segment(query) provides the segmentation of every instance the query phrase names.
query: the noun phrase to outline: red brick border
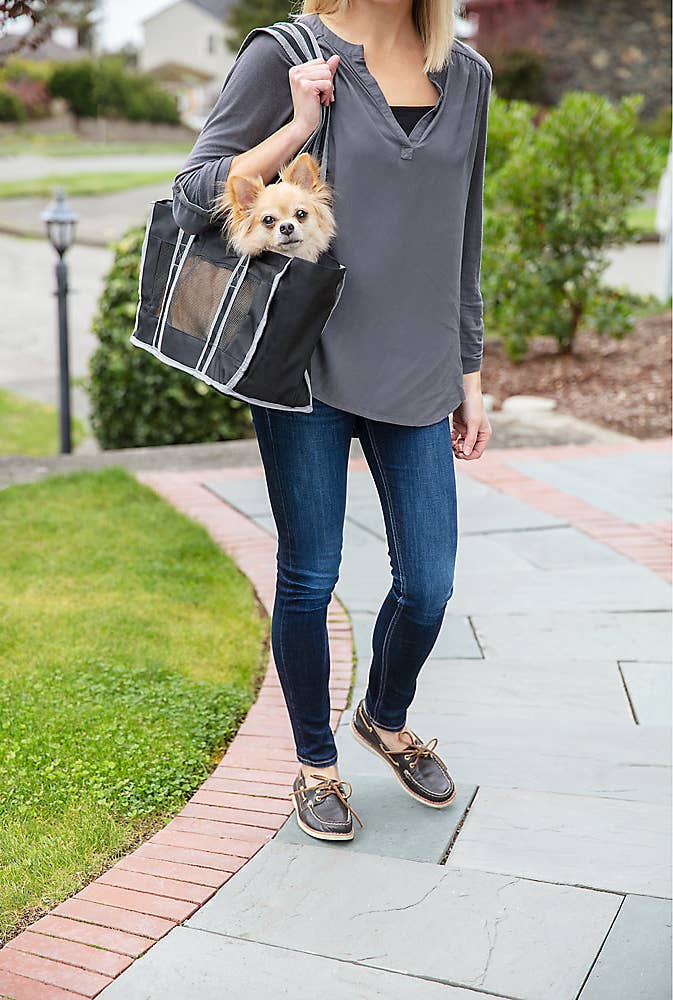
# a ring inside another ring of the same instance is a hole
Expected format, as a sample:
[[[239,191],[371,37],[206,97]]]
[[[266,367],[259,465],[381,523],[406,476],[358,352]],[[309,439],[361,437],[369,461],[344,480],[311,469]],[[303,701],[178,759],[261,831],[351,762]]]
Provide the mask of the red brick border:
[[[292,810],[288,792],[297,767],[293,739],[276,669],[271,658],[257,699],[215,771],[169,824],[75,895],[60,904],[12,940],[0,951],[0,993],[16,1000],[82,1000],[93,997],[175,926],[192,915],[279,830]],[[202,486],[207,479],[262,477],[261,469],[219,469],[184,473],[152,473],[137,476],[176,507],[203,525],[250,579],[266,611],[271,612],[275,587],[275,538]],[[348,616],[335,597],[327,611],[332,668],[330,686],[334,726],[345,708],[352,677],[353,642]]]
[[[547,513],[552,514],[623,555],[643,565],[668,582],[672,582],[671,558],[672,554],[671,522],[636,523],[628,522],[513,468],[510,461],[532,459],[537,460],[588,459],[614,454],[623,454],[631,452],[671,452],[671,439],[664,439],[600,445],[595,444],[487,450],[479,461],[458,461],[459,468],[479,481],[517,498]]]
[[[487,449],[480,459],[472,461],[460,460],[456,462],[458,474],[464,473],[485,484],[517,498],[540,510],[558,517],[570,525],[648,568],[668,582],[672,582],[672,548],[671,525],[669,521],[640,524],[628,522],[519,471],[511,466],[512,460],[536,460],[589,459],[607,455],[634,452],[671,452],[672,439],[656,439],[612,444],[598,444]],[[366,462],[360,459],[351,462],[351,467],[360,470],[368,469]]]

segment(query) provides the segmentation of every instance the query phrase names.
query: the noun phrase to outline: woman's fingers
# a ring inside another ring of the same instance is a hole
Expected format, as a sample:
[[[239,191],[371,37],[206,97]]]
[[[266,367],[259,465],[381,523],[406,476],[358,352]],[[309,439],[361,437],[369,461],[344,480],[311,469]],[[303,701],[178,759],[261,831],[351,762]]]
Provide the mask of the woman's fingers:
[[[293,67],[294,70],[300,70],[311,71],[314,69],[321,69],[324,67],[328,67],[331,75],[333,76],[338,66],[340,58],[341,57],[337,54],[330,56],[328,60],[316,58],[305,62]]]
[[[491,436],[492,432],[490,425],[487,420],[476,418],[469,418],[465,421],[458,418],[454,414],[451,432],[452,448],[457,459],[472,460],[480,458]]]
[[[467,428],[467,432],[464,436],[462,451],[464,455],[469,456],[476,443],[477,437],[479,431],[480,423],[479,419],[468,420]]]

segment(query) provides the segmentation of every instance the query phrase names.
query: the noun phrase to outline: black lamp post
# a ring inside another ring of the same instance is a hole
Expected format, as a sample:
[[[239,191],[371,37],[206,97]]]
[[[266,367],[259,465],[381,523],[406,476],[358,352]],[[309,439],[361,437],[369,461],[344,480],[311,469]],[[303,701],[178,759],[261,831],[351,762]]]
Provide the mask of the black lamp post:
[[[78,217],[72,210],[66,199],[63,188],[56,189],[54,200],[42,214],[42,219],[45,223],[48,236],[58,255],[55,269],[57,286],[55,292],[58,302],[59,366],[60,398],[60,453],[71,453],[71,432],[67,310],[68,278],[65,254],[74,241]]]

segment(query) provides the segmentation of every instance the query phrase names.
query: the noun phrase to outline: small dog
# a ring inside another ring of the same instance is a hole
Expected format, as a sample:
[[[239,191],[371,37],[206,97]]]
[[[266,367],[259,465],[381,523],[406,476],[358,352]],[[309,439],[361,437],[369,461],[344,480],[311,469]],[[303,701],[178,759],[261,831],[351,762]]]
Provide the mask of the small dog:
[[[214,217],[224,217],[223,234],[227,236],[237,254],[254,256],[269,250],[315,262],[327,248],[336,231],[336,224],[332,208],[332,190],[320,177],[319,165],[311,154],[303,153],[280,171],[278,181],[265,186],[262,177],[251,178],[240,175],[230,175],[216,206]]]

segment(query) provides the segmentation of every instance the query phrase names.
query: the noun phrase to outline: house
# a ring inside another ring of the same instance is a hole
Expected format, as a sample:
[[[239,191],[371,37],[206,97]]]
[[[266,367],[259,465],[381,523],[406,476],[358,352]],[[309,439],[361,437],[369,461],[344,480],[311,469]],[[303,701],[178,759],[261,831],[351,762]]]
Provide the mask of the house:
[[[143,21],[144,41],[139,54],[139,68],[154,75],[164,87],[177,96],[184,122],[197,129],[201,127],[218,96],[223,82],[235,58],[235,54],[226,43],[230,33],[227,28],[228,13],[234,0],[177,0]],[[475,29],[474,22],[457,17],[457,35],[463,39],[470,39]]]
[[[73,33],[69,35],[66,30],[60,29],[51,35],[40,39],[38,44],[33,45],[30,40],[36,32],[21,35],[9,33],[0,38],[0,64],[6,56],[15,54],[25,60],[40,62],[54,61],[61,62],[69,62],[83,59],[91,55],[85,49],[78,47]]]
[[[144,41],[139,53],[139,68],[155,76],[163,86],[178,96],[183,120],[194,127],[199,128],[216,100],[223,82],[236,56],[227,45],[228,30],[226,24],[232,0],[177,0],[143,21]]]

